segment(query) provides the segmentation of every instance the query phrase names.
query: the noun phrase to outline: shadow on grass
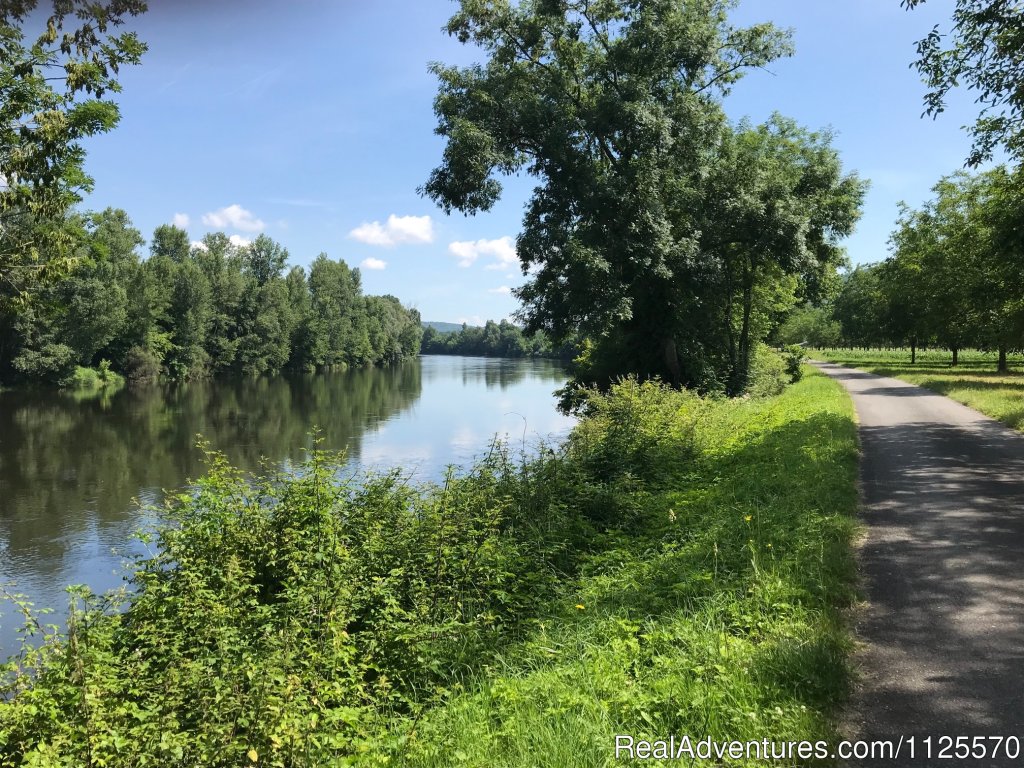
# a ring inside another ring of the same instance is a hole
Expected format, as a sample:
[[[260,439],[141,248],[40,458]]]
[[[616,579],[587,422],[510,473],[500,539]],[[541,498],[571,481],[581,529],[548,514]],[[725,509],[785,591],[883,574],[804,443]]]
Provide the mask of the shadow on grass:
[[[849,641],[841,615],[855,600],[855,565],[851,549],[856,503],[855,482],[857,462],[853,421],[845,415],[820,413],[776,427],[704,468],[705,480],[680,491],[677,528],[666,530],[661,544],[639,542],[632,559],[619,552],[595,603],[596,610],[638,620],[657,619],[675,614],[718,624],[722,632],[754,644],[748,672],[771,707],[787,700],[827,713],[848,696],[850,681],[847,659]]]

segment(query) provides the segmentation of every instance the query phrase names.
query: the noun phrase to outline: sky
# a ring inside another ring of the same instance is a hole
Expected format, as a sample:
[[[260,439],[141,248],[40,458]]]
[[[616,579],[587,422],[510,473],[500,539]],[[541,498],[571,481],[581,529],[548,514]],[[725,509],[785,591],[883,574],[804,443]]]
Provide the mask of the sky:
[[[437,85],[427,63],[469,64],[480,54],[448,37],[441,29],[457,5],[449,0],[291,0],[287,3],[264,0],[150,0],[150,11],[130,24],[150,47],[141,66],[122,71],[121,123],[113,132],[87,141],[87,168],[96,185],[84,208],[123,207],[146,238],[163,222],[183,226],[194,240],[219,229],[243,243],[263,232],[285,245],[293,264],[306,265],[321,252],[360,268],[366,293],[393,294],[428,320],[477,323],[511,316],[518,304],[509,291],[524,281],[514,251],[524,206],[533,185],[526,175],[506,180],[504,197],[491,211],[471,217],[447,215],[416,191],[440,160],[443,147],[431,105]],[[900,199],[919,206],[940,176],[961,168],[971,142],[961,126],[972,123],[977,111],[968,94],[957,94],[939,120],[921,117],[924,88],[911,65],[915,42],[937,24],[948,26],[953,0],[932,0],[910,13],[896,0],[817,2],[810,0],[744,0],[732,15],[735,25],[769,21],[794,31],[796,55],[749,74],[724,102],[729,117],[761,122],[777,111],[812,129],[831,127],[844,167],[872,181],[857,231],[845,244],[853,264],[883,260]]]

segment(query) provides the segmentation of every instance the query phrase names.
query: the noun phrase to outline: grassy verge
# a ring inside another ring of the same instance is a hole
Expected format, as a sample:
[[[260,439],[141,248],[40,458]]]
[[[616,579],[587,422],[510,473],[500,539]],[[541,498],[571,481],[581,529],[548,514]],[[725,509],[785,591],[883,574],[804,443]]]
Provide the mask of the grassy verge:
[[[849,546],[855,506],[856,449],[850,402],[831,381],[814,372],[776,398],[750,402],[721,401],[708,405],[697,423],[698,453],[694,461],[644,500],[645,524],[641,534],[622,538],[588,560],[560,606],[526,642],[501,656],[488,673],[419,723],[406,765],[440,766],[456,763],[482,766],[593,766],[617,764],[613,752],[616,734],[648,739],[687,734],[696,739],[833,739],[836,707],[846,696],[848,639],[841,616],[852,600],[853,565]]]
[[[996,373],[996,354],[969,349],[960,353],[958,365],[952,368],[950,352],[933,350],[918,353],[916,363],[910,364],[910,350],[813,350],[811,356],[883,376],[897,378],[923,387],[949,397],[1019,430],[1024,429],[1024,360],[1018,355],[1010,356],[1010,373]]]
[[[629,381],[590,401],[590,411],[562,449],[525,462],[497,450],[477,466],[440,486],[410,487],[397,475],[379,476],[354,485],[338,481],[336,463],[317,453],[297,476],[268,478],[252,487],[218,459],[194,492],[172,500],[158,535],[157,555],[137,563],[133,595],[114,612],[108,601],[80,592],[67,636],[53,634],[9,663],[0,678],[0,765],[213,765],[594,766],[615,764],[615,735],[755,740],[831,739],[849,681],[844,613],[854,600],[852,537],[857,453],[851,404],[839,385],[812,371],[776,398],[713,401]],[[724,760],[708,764],[756,765],[764,760]]]

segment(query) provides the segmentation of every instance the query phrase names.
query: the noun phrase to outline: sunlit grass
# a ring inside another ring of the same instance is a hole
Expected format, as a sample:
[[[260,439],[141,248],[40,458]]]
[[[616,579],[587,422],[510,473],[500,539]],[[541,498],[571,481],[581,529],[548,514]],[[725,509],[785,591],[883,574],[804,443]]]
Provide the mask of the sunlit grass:
[[[969,350],[960,353],[958,365],[952,368],[950,352],[942,350],[918,351],[916,363],[910,364],[910,350],[812,350],[811,356],[883,376],[897,378],[921,386],[949,397],[1019,430],[1024,430],[1024,357],[1015,354],[1009,357],[1009,373],[997,373],[997,357],[995,353]]]
[[[843,613],[854,601],[854,568],[850,545],[854,522],[857,455],[851,402],[836,384],[814,371],[779,397],[760,401],[719,401],[706,410],[698,427],[699,459],[688,471],[672,476],[667,488],[646,498],[647,534],[622,539],[593,557],[556,614],[539,623],[531,639],[510,651],[445,705],[425,716],[410,734],[402,764],[420,766],[594,766],[633,763],[614,759],[615,735],[652,739],[686,735],[693,739],[835,739],[835,717],[848,692],[850,642]]]

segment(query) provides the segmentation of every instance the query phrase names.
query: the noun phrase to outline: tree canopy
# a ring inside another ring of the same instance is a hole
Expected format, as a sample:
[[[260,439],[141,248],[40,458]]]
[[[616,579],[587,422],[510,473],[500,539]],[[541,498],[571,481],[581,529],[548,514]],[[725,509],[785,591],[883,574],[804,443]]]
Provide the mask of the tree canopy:
[[[33,0],[17,0],[0,4],[0,301],[24,298],[42,275],[65,272],[74,254],[74,225],[65,221],[69,210],[93,184],[84,169],[84,138],[111,130],[119,120],[118,106],[107,95],[121,90],[117,77],[122,66],[138,64],[146,47],[133,32],[116,33],[128,17],[144,12],[147,5],[139,0],[110,0],[106,3],[89,0],[56,0],[44,28],[32,37],[22,28],[38,4]]]
[[[1024,79],[1024,7],[1016,0],[956,0],[950,33],[944,35],[937,24],[917,45],[917,59],[914,65],[923,77],[928,89],[924,101],[926,114],[934,117],[944,111],[949,92],[962,84],[975,93],[981,111],[971,131],[973,144],[967,160],[969,166],[975,167],[992,158],[994,149],[1001,145],[1016,159],[1024,157],[1024,93],[1020,86]],[[902,0],[902,6],[912,10],[926,0]]]
[[[185,231],[167,224],[156,228],[147,260],[138,253],[144,241],[123,210],[109,209],[100,213],[71,217],[76,231],[75,268],[61,279],[39,286],[38,299],[23,307],[0,307],[0,381],[37,381],[60,383],[68,381],[76,367],[98,367],[105,362],[131,380],[142,381],[164,376],[179,380],[230,372],[250,375],[341,366],[391,363],[419,353],[421,333],[419,312],[403,307],[395,297],[363,296],[358,270],[320,254],[307,272],[298,266],[285,273],[288,250],[264,234],[247,246],[235,247],[222,232],[207,234],[199,245],[191,246]]]
[[[847,273],[834,300],[801,310],[780,328],[779,340],[823,345],[844,344],[863,346],[909,345],[913,359],[918,347],[939,345],[952,351],[954,365],[960,349],[975,347],[999,352],[999,369],[1006,369],[1007,352],[1024,348],[1024,265],[1021,255],[1021,212],[1024,208],[1020,171],[1000,166],[985,172],[972,174],[962,171],[943,177],[932,189],[933,196],[916,209],[902,204],[897,225],[890,239],[891,254],[884,262],[861,266]]]
[[[440,84],[435,103],[439,133],[447,140],[442,160],[421,190],[447,211],[487,211],[501,195],[499,176],[524,171],[538,179],[516,247],[529,281],[518,292],[527,331],[546,330],[556,341],[577,333],[591,341],[576,373],[579,380],[606,381],[626,373],[661,377],[677,385],[721,386],[736,393],[745,383],[755,319],[780,301],[780,283],[786,284],[791,298],[814,285],[841,258],[834,242],[853,226],[864,186],[854,177],[843,177],[827,136],[808,133],[780,117],[763,126],[729,125],[719,102],[742,73],[792,52],[788,35],[767,23],[739,29],[727,23],[731,3],[714,0],[682,4],[668,0],[640,3],[588,0],[510,4],[502,0],[464,0],[447,27],[452,35],[487,52],[486,64],[463,67],[433,65]]]

